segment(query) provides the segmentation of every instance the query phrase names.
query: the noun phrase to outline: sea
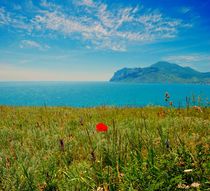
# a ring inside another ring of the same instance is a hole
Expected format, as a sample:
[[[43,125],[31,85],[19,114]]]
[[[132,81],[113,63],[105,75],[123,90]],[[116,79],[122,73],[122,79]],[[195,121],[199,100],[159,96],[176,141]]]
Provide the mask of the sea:
[[[147,84],[135,83],[101,82],[0,82],[0,105],[17,106],[57,106],[80,107],[112,106],[125,107],[161,106],[167,106],[171,103],[175,107],[185,107],[188,105],[192,105],[210,106],[210,85],[198,84],[155,84],[151,83]],[[166,101],[165,97],[167,91],[170,97]]]

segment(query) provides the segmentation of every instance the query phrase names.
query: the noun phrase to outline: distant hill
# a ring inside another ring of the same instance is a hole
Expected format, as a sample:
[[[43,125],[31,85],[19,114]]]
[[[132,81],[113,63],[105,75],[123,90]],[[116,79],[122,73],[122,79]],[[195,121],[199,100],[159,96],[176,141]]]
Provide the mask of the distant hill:
[[[210,83],[210,72],[206,72],[206,73],[199,72],[189,67],[185,67],[179,66],[179,65],[161,61],[148,67],[142,68],[124,68],[119,70],[115,72],[113,76],[110,80],[112,82],[128,82],[147,83]]]

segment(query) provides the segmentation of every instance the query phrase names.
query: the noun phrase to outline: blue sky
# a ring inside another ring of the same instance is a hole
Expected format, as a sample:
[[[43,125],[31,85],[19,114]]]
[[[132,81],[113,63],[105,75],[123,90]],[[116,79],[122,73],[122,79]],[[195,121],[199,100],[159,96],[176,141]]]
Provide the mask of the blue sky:
[[[79,0],[9,0],[0,0],[0,80],[53,80],[94,81],[109,80],[115,71],[123,67],[143,67],[148,66],[158,61],[163,60],[179,64],[183,66],[190,66],[200,71],[210,71],[210,0],[178,0],[174,1],[170,0]]]

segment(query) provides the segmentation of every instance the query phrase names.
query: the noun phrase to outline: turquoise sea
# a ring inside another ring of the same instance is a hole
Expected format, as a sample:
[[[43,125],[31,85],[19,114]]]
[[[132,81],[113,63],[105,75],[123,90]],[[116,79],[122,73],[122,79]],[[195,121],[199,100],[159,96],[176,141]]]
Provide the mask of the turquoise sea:
[[[164,98],[166,92],[168,92],[170,96],[170,101],[173,101],[174,106],[179,107],[186,107],[186,97],[189,97],[192,105],[196,105],[200,104],[204,105],[208,105],[210,100],[210,85],[186,84],[138,84],[124,83],[102,82],[0,82],[0,105],[25,106],[63,106],[84,107],[105,106],[103,105],[112,106],[138,106],[159,105],[166,106],[167,104]]]

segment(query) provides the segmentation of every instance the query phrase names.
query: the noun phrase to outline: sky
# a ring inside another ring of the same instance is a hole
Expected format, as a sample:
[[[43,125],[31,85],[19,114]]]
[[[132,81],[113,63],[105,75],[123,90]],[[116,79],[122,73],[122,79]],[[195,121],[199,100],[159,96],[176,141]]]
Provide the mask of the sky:
[[[189,66],[201,72],[210,72],[210,0],[118,0],[12,0],[0,0],[0,81],[94,81],[108,81],[116,70],[126,67],[130,68],[135,67],[147,67],[159,61],[167,61],[185,66]]]

